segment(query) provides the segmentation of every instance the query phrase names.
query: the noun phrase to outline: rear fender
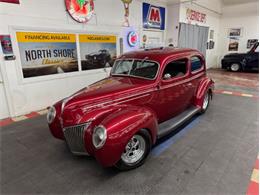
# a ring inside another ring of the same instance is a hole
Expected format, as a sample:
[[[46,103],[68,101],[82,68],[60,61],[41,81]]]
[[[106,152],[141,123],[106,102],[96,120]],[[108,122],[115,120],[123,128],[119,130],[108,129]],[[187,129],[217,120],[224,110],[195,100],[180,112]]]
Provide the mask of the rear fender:
[[[200,82],[196,93],[195,102],[194,101],[195,106],[202,108],[204,97],[207,91],[209,91],[211,95],[211,99],[213,95],[214,85],[214,81],[211,79],[207,77],[203,79]]]
[[[105,118],[100,124],[100,125],[104,126],[107,130],[107,139],[105,145],[100,149],[95,149],[94,155],[99,162],[102,166],[107,167],[115,165],[120,159],[125,147],[129,141],[133,136],[135,134],[141,129],[147,129],[151,136],[153,143],[155,143],[156,139],[157,131],[158,127],[157,118],[155,114],[151,109],[142,107],[129,106],[127,107],[122,107],[121,109]]]

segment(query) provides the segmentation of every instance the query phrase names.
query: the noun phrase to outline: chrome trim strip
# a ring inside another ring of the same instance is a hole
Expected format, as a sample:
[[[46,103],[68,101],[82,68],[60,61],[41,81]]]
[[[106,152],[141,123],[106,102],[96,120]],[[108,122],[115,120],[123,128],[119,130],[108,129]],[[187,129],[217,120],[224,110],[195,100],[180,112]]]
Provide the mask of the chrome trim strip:
[[[203,76],[204,73],[203,72],[197,75],[195,75],[191,77],[177,82],[170,84],[169,84],[165,86],[161,87],[161,89],[165,89],[178,85],[188,82],[190,82],[192,80],[200,77]]]

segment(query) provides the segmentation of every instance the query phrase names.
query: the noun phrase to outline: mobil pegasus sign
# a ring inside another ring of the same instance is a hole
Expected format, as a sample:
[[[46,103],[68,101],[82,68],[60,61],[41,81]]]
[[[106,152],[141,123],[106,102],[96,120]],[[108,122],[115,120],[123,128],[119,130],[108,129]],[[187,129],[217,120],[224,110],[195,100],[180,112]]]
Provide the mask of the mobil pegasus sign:
[[[152,5],[147,3],[143,3],[143,28],[148,29],[153,29],[164,30],[165,28],[165,8]]]

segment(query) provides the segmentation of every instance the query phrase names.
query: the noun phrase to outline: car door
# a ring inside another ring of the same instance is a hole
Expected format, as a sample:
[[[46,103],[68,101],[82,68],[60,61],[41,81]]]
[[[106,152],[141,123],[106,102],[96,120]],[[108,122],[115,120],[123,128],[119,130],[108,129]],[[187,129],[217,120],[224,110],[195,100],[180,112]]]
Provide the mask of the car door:
[[[190,99],[192,98],[192,94],[189,88],[193,85],[189,80],[189,62],[188,58],[181,58],[177,59],[172,59],[167,61],[163,69],[161,77],[160,88],[158,98],[158,104],[156,104],[160,107],[161,113],[161,120],[165,121],[179,114],[187,108],[190,104]]]
[[[194,55],[190,56],[190,82],[193,84],[190,87],[190,91],[191,91],[193,95],[193,99],[192,97],[191,102],[193,102],[195,97],[196,97],[196,93],[200,82],[201,80],[205,75],[205,71],[206,67],[205,66],[205,62],[204,57],[200,56],[202,55],[196,54],[198,55]]]
[[[258,46],[256,46],[258,47],[253,50],[249,51],[246,57],[246,69],[257,69],[258,71],[259,67],[259,53]]]

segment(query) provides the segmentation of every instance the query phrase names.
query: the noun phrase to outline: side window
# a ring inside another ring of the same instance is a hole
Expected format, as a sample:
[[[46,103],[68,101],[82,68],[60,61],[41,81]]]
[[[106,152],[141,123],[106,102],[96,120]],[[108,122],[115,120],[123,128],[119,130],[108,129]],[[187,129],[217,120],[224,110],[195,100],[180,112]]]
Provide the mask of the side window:
[[[192,58],[191,56],[191,72],[197,71],[198,70],[202,68],[203,64],[202,60],[198,57],[197,56],[193,56]]]
[[[171,62],[167,64],[164,70],[163,75],[163,80],[167,80],[173,78],[184,76],[187,72],[187,64],[188,60],[186,59],[179,59],[181,60],[176,60]]]

